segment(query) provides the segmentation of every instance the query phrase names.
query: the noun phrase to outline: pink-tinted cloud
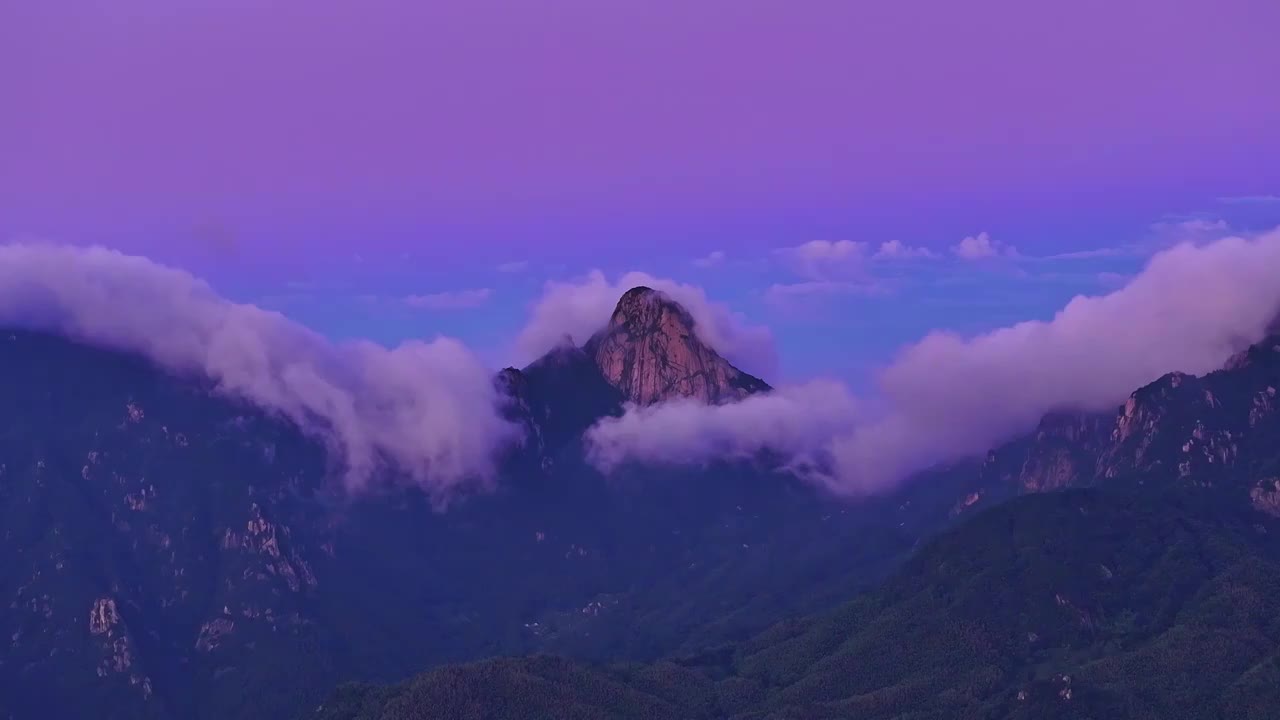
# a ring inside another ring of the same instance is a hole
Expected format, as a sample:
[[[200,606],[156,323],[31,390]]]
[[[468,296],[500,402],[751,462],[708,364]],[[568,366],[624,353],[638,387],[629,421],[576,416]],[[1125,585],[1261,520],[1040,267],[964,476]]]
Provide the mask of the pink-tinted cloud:
[[[1180,218],[1168,218],[1152,224],[1151,228],[1157,242],[1163,241],[1168,244],[1172,244],[1176,242],[1201,242],[1227,236],[1232,233],[1229,224],[1221,218],[1193,217],[1182,217]]]
[[[1015,247],[994,239],[986,232],[981,232],[976,235],[965,237],[950,249],[953,254],[963,260],[978,260],[999,257],[1018,257],[1019,254]]]
[[[857,296],[872,296],[884,294],[888,291],[884,284],[870,279],[863,281],[825,281],[819,280],[794,283],[777,283],[770,286],[764,293],[764,298],[767,303],[779,308],[795,307],[797,303],[823,298]]]
[[[1217,201],[1224,204],[1249,205],[1273,205],[1280,204],[1280,195],[1249,195],[1245,196],[1219,197]]]
[[[416,294],[407,296],[403,300],[404,304],[412,308],[431,310],[447,310],[468,309],[481,306],[488,302],[492,295],[492,288],[477,288],[472,289],[425,294]]]
[[[707,255],[693,260],[692,263],[695,267],[708,268],[719,266],[725,262],[727,255],[724,251],[717,250],[711,252]]]
[[[1061,260],[1087,260],[1122,256],[1128,254],[1139,254],[1139,249],[1135,246],[1127,246],[1125,247],[1108,247],[1077,251],[1064,252],[1033,259],[1050,261]]]
[[[838,436],[853,431],[856,414],[856,403],[845,386],[834,381],[815,381],[804,385],[784,388],[727,405],[711,406],[691,400],[674,401],[650,406],[631,406],[622,417],[602,419],[588,434],[588,458],[606,472],[624,461],[635,460],[658,463],[700,463],[719,458],[748,459],[764,450],[789,457],[794,468],[808,468],[821,462],[823,447],[813,439]]]
[[[1252,238],[1230,237],[1207,244],[1183,244],[1155,255],[1141,273],[1110,294],[1072,299],[1051,321],[1025,322],[970,338],[939,331],[906,348],[879,378],[880,393],[874,409],[852,414],[853,403],[842,400],[830,406],[812,395],[749,399],[738,406],[653,408],[600,424],[592,433],[593,458],[605,468],[629,459],[698,462],[725,453],[742,457],[762,448],[788,452],[799,458],[825,457],[829,471],[821,480],[840,493],[857,494],[878,491],[933,463],[981,452],[1030,428],[1047,412],[1058,409],[1105,410],[1118,406],[1129,392],[1171,370],[1202,374],[1220,366],[1231,353],[1261,338],[1280,308],[1280,231],[1276,230]],[[763,431],[756,413],[769,404],[794,423],[798,431],[775,438]],[[812,407],[815,418],[804,418],[805,406]]]
[[[519,334],[515,344],[523,362],[531,361],[559,344],[567,334],[579,345],[605,327],[621,295],[635,286],[647,286],[664,292],[687,309],[694,320],[696,333],[702,341],[743,370],[766,378],[775,374],[777,356],[772,334],[767,328],[752,324],[723,304],[712,302],[701,288],[639,272],[628,272],[612,283],[598,269],[574,281],[548,283],[541,298],[534,304],[529,321]]]
[[[929,259],[938,257],[927,248],[911,246],[896,240],[882,242],[873,253],[868,243],[848,240],[831,241],[815,240],[796,246],[777,249],[774,254],[788,270],[803,280],[802,282],[774,284],[766,293],[766,299],[775,302],[785,302],[789,297],[864,293],[879,288],[874,279],[873,266],[875,262]]]
[[[927,248],[910,246],[898,240],[891,240],[882,243],[874,255],[872,259],[885,260],[930,259],[937,258],[937,254]]]
[[[795,308],[800,304],[812,302],[820,298],[879,295],[888,292],[887,283],[876,277],[874,263],[929,259],[938,257],[926,248],[910,246],[896,240],[882,242],[873,254],[868,243],[845,240],[835,241],[817,240],[773,252],[791,272],[803,279],[799,282],[775,283],[765,290],[764,296],[765,302],[780,308]]]
[[[46,245],[0,245],[0,323],[60,333],[86,342],[142,354],[166,369],[207,375],[221,391],[288,418],[310,434],[324,439],[345,463],[347,488],[364,488],[388,459],[396,476],[408,477],[441,500],[461,486],[487,482],[492,477],[495,454],[504,444],[517,439],[516,430],[502,418],[491,374],[463,344],[447,338],[408,342],[392,349],[366,342],[336,345],[278,314],[220,298],[208,284],[185,272],[102,248],[75,248]]]
[[[828,281],[834,278],[856,276],[864,273],[867,256],[867,243],[844,240],[835,241],[815,240],[794,247],[784,248],[777,251],[778,255],[789,268],[799,276],[816,281]]]

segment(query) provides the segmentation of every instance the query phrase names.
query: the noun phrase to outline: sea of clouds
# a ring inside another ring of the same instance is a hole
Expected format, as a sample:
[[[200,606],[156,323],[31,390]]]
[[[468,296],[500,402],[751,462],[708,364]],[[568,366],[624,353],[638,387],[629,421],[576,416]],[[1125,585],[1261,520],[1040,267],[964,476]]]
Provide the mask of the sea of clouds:
[[[588,458],[605,472],[623,463],[696,463],[768,452],[787,458],[798,471],[840,495],[881,492],[928,465],[980,452],[1032,428],[1044,413],[1060,409],[1104,410],[1120,404],[1129,392],[1171,370],[1200,374],[1218,367],[1231,353],[1262,337],[1280,307],[1280,230],[1177,246],[1154,255],[1142,271],[1112,293],[1071,299],[1050,321],[1028,321],[972,337],[937,331],[906,347],[879,373],[875,397],[859,400],[840,382],[826,380],[788,386],[729,405],[707,406],[685,401],[630,408],[620,417],[602,420],[588,432]],[[366,342],[335,343],[277,313],[222,298],[204,281],[184,271],[107,249],[34,244],[0,245],[0,325],[52,331],[93,344],[139,353],[174,371],[202,373],[226,393],[283,416],[326,443],[342,458],[346,487],[359,491],[380,474],[408,479],[438,496],[493,483],[500,453],[522,439],[518,428],[506,420],[492,370],[458,340],[409,341],[393,348]],[[688,309],[704,342],[744,369],[768,377],[778,363],[772,336],[694,286],[632,272],[611,282],[599,271],[573,281],[549,283],[516,342],[523,359],[530,360],[570,335],[579,343],[605,325],[621,293],[642,284],[665,292]]]

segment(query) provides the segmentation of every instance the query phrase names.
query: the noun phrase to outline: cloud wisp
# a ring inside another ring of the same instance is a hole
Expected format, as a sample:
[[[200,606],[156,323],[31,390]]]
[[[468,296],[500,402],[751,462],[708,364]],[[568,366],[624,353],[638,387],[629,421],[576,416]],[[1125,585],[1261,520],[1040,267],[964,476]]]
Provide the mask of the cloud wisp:
[[[458,488],[493,480],[495,457],[505,444],[518,440],[518,431],[503,419],[491,372],[460,342],[445,338],[407,342],[392,349],[364,341],[337,345],[278,314],[222,298],[205,282],[186,272],[103,248],[16,244],[0,246],[0,324],[53,332],[93,344],[138,353],[177,373],[200,373],[214,382],[218,390],[291,420],[305,432],[326,442],[345,465],[345,486],[352,491],[364,488],[388,465],[396,477],[408,477],[437,499],[445,499]]]
[[[873,250],[869,243],[847,240],[833,241],[817,240],[807,242],[797,246],[778,249],[773,253],[798,276],[814,282],[833,282],[841,280],[866,280],[874,262],[937,259],[938,255],[926,247],[912,246],[895,239],[882,242]]]
[[[924,259],[935,259],[939,256],[927,248],[908,245],[896,239],[883,242],[872,257],[879,260],[901,260]]]
[[[491,288],[476,288],[471,289],[424,294],[415,294],[407,296],[403,299],[404,304],[411,308],[429,310],[450,310],[469,309],[479,307],[487,303],[492,296],[493,292]]]
[[[993,238],[986,232],[981,232],[976,235],[965,237],[955,245],[951,247],[951,252],[959,259],[969,261],[981,260],[1001,257],[1008,258],[1016,258],[1021,256],[1015,247]]]
[[[673,405],[631,410],[623,418],[601,422],[588,434],[592,459],[605,470],[628,460],[648,462],[705,462],[724,455],[743,457],[762,450],[785,453],[810,468],[815,457],[824,471],[815,476],[836,492],[853,495],[877,492],[934,463],[979,453],[1032,428],[1044,414],[1056,410],[1103,411],[1117,407],[1131,391],[1173,370],[1200,374],[1216,368],[1243,345],[1261,339],[1280,306],[1280,229],[1249,238],[1231,237],[1204,244],[1184,243],[1153,256],[1141,272],[1108,295],[1074,297],[1052,320],[1025,322],[969,338],[939,331],[904,349],[882,373],[873,407],[859,406],[842,392],[797,387],[723,406]]]
[[[1230,196],[1217,198],[1218,202],[1223,204],[1238,205],[1280,205],[1280,195],[1268,194],[1263,195]]]
[[[1074,298],[1049,321],[1024,322],[969,338],[938,331],[907,347],[880,373],[877,395],[860,402],[840,383],[814,381],[718,407],[679,402],[629,410],[622,417],[602,420],[588,434],[589,459],[606,471],[628,461],[695,463],[767,453],[788,458],[792,469],[843,495],[881,492],[926,466],[983,451],[1033,427],[1045,413],[1056,410],[1104,410],[1116,407],[1130,391],[1174,369],[1199,374],[1217,367],[1242,345],[1260,338],[1280,307],[1280,229],[1259,235],[1184,243],[1156,254],[1134,277],[1110,277],[1114,291]],[[207,375],[219,390],[280,415],[327,442],[344,464],[347,488],[366,488],[383,468],[394,470],[439,498],[493,479],[495,458],[520,432],[504,419],[492,373],[456,340],[411,341],[392,349],[366,342],[336,344],[274,312],[221,298],[208,284],[183,271],[105,249],[16,244],[0,246],[0,324],[52,331],[95,344],[136,352],[171,370]],[[688,309],[701,339],[743,369],[770,378],[776,358],[771,334],[707,298],[703,289],[634,271],[612,281],[597,270],[574,281],[549,283],[518,340],[530,360],[570,335],[579,343],[606,325],[619,296],[643,284],[665,292]],[[824,248],[812,257],[841,257],[839,249]]]
[[[867,297],[887,294],[889,285],[872,270],[876,263],[899,264],[904,261],[934,260],[938,256],[927,248],[911,246],[896,240],[883,242],[873,251],[868,243],[846,240],[835,241],[815,240],[796,246],[775,250],[774,255],[800,280],[795,282],[781,282],[772,284],[764,292],[765,301],[775,307],[789,309],[819,298],[846,297]]]
[[[824,449],[812,441],[816,437],[835,437],[854,431],[857,403],[844,385],[833,381],[816,381],[802,385],[789,387],[731,404],[712,406],[691,400],[678,400],[645,407],[631,406],[622,417],[606,418],[589,431],[588,459],[601,470],[610,471],[626,461],[697,464],[717,459],[748,459],[763,451],[790,458],[790,466],[799,470],[821,463]]]
[[[721,250],[714,250],[705,256],[694,259],[691,264],[696,267],[705,269],[720,266],[727,260],[727,254]]]
[[[547,283],[539,300],[533,305],[528,322],[516,339],[516,350],[522,362],[530,362],[561,343],[566,335],[580,345],[607,325],[620,297],[628,290],[637,286],[647,286],[665,293],[688,310],[694,321],[694,330],[703,342],[743,370],[765,378],[774,374],[778,361],[772,333],[765,327],[752,324],[723,304],[711,301],[702,288],[639,272],[628,272],[611,283],[601,271],[595,270],[573,281]]]
[[[779,249],[775,253],[798,275],[812,281],[830,281],[863,276],[866,271],[865,265],[868,257],[868,248],[866,243],[847,240],[832,241],[815,240],[793,247]]]
[[[513,261],[502,263],[496,266],[495,270],[500,273],[513,274],[524,272],[529,269],[529,262],[520,260],[522,261]]]

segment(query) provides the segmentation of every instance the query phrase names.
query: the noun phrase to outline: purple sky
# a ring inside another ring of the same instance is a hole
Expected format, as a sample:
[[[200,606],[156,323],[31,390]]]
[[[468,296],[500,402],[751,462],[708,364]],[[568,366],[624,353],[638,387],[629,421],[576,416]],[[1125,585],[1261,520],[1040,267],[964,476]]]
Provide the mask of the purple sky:
[[[0,241],[27,236],[71,243],[99,242],[173,263],[208,277],[228,294],[276,307],[327,333],[389,340],[441,331],[462,336],[498,361],[546,279],[641,270],[695,284],[776,331],[788,374],[851,373],[934,326],[972,331],[1047,314],[1077,292],[1096,292],[1104,278],[1134,271],[1142,253],[1081,265],[938,273],[898,272],[887,294],[839,293],[799,307],[770,302],[769,287],[806,280],[776,263],[778,249],[817,240],[900,241],[946,257],[951,246],[982,231],[1032,257],[1142,242],[1188,216],[1246,229],[1279,222],[1280,150],[1280,4],[1270,0],[1129,0],[922,2],[609,1],[465,2],[290,0],[44,0],[0,5]],[[474,308],[427,300],[391,313],[348,301],[373,291],[418,297],[483,289]],[[523,272],[496,272],[495,265],[527,261]],[[692,264],[719,249],[728,262]]]

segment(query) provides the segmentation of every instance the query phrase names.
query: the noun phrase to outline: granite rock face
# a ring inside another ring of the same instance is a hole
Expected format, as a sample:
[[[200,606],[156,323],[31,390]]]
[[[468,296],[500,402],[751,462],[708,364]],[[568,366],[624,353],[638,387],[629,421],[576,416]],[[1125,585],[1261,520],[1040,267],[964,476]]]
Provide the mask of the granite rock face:
[[[683,307],[661,292],[645,287],[636,287],[622,296],[606,328],[591,339],[584,348],[609,383],[622,392],[626,400],[642,405],[649,405],[671,399],[690,398],[710,404],[717,404],[741,399],[753,393],[771,389],[765,382],[736,368],[698,338],[692,317]]]
[[[984,506],[1013,494],[1045,492],[1127,478],[1157,484],[1185,483],[1204,486],[1222,485],[1231,493],[1245,492],[1257,509],[1280,516],[1280,454],[1275,438],[1280,429],[1277,395],[1280,384],[1280,335],[1271,335],[1229,359],[1221,369],[1200,377],[1173,371],[1136,391],[1113,413],[1060,412],[1045,416],[1036,432],[990,451],[973,486],[964,490],[980,497]],[[959,513],[975,504],[960,494]]]
[[[586,430],[604,417],[622,415],[629,403],[645,406],[682,398],[713,405],[729,402],[772,389],[766,382],[736,368],[698,337],[694,320],[686,309],[662,292],[646,287],[635,287],[625,293],[617,303],[608,324],[580,346],[567,336],[554,348],[523,369],[505,368],[496,378],[497,387],[507,399],[507,417],[525,428],[525,442],[514,455],[519,465],[546,468],[558,454],[574,447]]]

